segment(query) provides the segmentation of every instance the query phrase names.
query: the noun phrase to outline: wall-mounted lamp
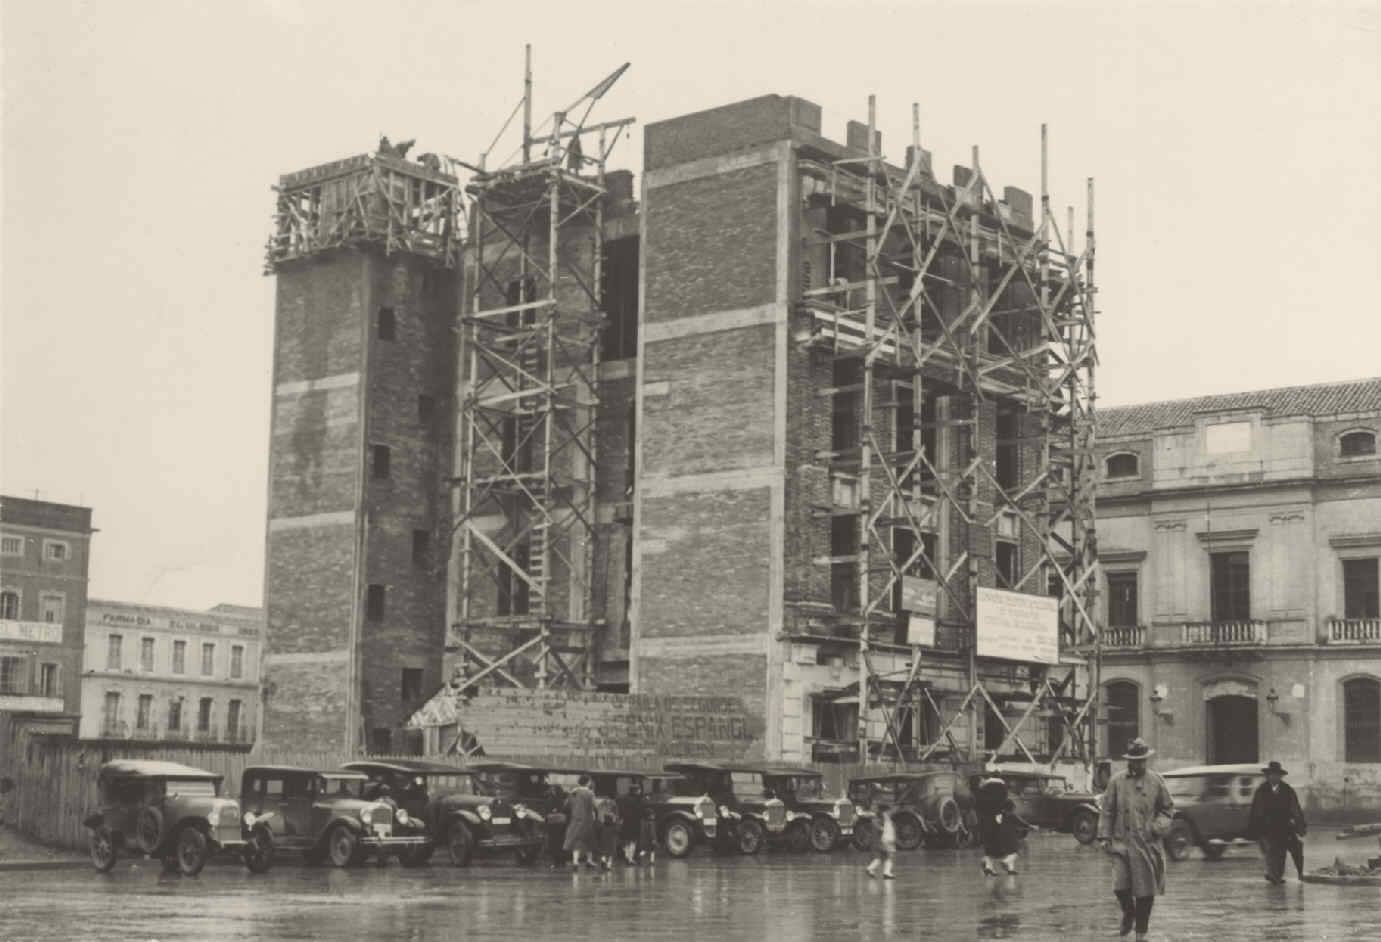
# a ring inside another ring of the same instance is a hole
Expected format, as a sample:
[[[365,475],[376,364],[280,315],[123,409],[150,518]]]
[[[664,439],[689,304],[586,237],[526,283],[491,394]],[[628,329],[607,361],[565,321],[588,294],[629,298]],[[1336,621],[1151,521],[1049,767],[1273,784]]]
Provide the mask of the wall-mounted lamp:
[[[1280,698],[1274,687],[1270,688],[1266,697],[1267,704],[1272,713],[1280,715],[1278,708]]]
[[[1155,685],[1152,689],[1149,699],[1154,715],[1160,718],[1164,718],[1170,716],[1172,711],[1162,706],[1168,695],[1168,688],[1164,685]]]

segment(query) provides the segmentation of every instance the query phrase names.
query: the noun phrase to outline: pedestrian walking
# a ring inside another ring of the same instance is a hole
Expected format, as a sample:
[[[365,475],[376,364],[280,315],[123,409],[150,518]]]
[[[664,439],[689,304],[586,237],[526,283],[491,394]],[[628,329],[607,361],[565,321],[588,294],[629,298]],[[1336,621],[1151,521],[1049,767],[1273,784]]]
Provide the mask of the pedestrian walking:
[[[879,810],[879,831],[877,847],[877,856],[867,865],[866,872],[871,877],[875,877],[880,866],[883,879],[895,879],[893,870],[897,837],[890,806],[882,806]]]
[[[620,822],[619,840],[621,844],[624,858],[628,864],[636,863],[640,833],[644,817],[645,803],[643,799],[641,783],[635,781],[630,783],[628,791],[618,799],[618,806]]]
[[[656,822],[656,811],[654,807],[645,805],[642,817],[637,848],[637,856],[638,860],[650,866],[655,864],[655,854],[657,845]]]
[[[599,869],[595,857],[598,829],[595,799],[588,776],[581,775],[575,788],[571,790],[566,802],[568,818],[563,848],[571,854],[572,865],[578,869],[583,855],[589,868]]]
[[[1001,778],[988,778],[980,783],[975,807],[979,820],[978,828],[984,850],[982,869],[986,876],[996,876],[999,860],[1008,875],[1017,873],[1017,854],[1024,831],[1032,830],[1033,826],[1020,817],[1008,795],[1008,787]]]
[[[552,785],[550,792],[549,807],[553,810],[546,816],[546,846],[552,870],[563,869],[567,852],[564,846],[568,820],[565,811],[566,796],[560,786]]]
[[[1286,852],[1290,852],[1299,878],[1303,876],[1303,848],[1301,838],[1307,831],[1307,825],[1296,792],[1282,780],[1288,773],[1277,760],[1272,760],[1262,770],[1267,779],[1255,790],[1249,815],[1248,836],[1260,842],[1265,858],[1266,866],[1265,879],[1272,884],[1283,884]]]
[[[1139,736],[1129,744],[1123,758],[1127,760],[1127,769],[1113,775],[1104,793],[1098,833],[1100,844],[1112,856],[1114,873],[1114,892],[1123,914],[1119,934],[1126,937],[1135,927],[1137,942],[1146,942],[1154,897],[1165,892],[1165,860],[1161,842],[1172,825],[1173,802],[1162,778],[1147,768],[1147,761],[1154,753]]]
[[[621,826],[616,803],[610,799],[600,799],[597,807],[599,823],[598,840],[600,863],[604,870],[611,870],[613,861],[619,850]]]

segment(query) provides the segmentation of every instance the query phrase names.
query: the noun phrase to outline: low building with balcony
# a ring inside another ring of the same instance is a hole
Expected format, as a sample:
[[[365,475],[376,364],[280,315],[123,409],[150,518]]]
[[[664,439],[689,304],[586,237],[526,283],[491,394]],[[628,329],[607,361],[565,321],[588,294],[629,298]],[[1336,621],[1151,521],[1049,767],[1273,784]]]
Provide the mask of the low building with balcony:
[[[1141,735],[1158,751],[1158,767],[1279,760],[1291,770],[1291,781],[1307,786],[1310,804],[1323,810],[1381,809],[1381,614],[1378,610],[1378,561],[1381,557],[1381,383],[1380,379],[1232,394],[1100,410],[1098,444],[1103,473],[1098,502],[1103,621],[1101,678],[1108,754],[1119,755],[1130,738]]]
[[[251,745],[256,737],[260,698],[260,666],[264,626],[263,610],[222,604],[206,611],[142,605],[93,599],[87,606],[80,738],[242,745]]]

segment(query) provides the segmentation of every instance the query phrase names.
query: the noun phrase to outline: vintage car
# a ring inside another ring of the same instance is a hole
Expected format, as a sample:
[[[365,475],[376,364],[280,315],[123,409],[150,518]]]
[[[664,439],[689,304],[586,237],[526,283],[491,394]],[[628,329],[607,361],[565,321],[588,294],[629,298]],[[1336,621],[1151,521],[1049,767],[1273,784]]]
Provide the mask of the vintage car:
[[[980,775],[976,774],[969,777],[970,792],[977,793],[979,780],[990,777],[1000,778],[1007,784],[1010,799],[1014,804],[1017,815],[1035,827],[1071,834],[1082,844],[1090,844],[1096,839],[1099,814],[1098,796],[1074,791],[1063,776],[1036,771],[1023,771],[1000,769]]]
[[[825,854],[836,848],[843,841],[852,840],[858,819],[854,804],[847,797],[831,798],[826,794],[823,774],[812,769],[777,765],[742,766],[734,771],[761,773],[769,792],[785,804],[787,822],[784,837],[788,847],[795,851],[814,850]]]
[[[301,853],[310,864],[327,860],[336,867],[353,866],[372,855],[381,860],[396,854],[405,854],[430,842],[424,829],[412,821],[407,811],[388,802],[367,799],[363,794],[369,778],[359,772],[344,770],[326,771],[290,766],[250,766],[242,774],[241,801],[247,814],[258,820],[266,818],[274,850]]]
[[[238,853],[250,871],[260,873],[270,869],[273,851],[265,822],[246,814],[242,820],[239,803],[221,794],[222,776],[185,765],[162,761],[120,760],[103,764],[98,774],[100,810],[85,817],[92,861],[99,871],[110,871],[122,851],[161,859],[165,871],[195,876],[213,854],[224,851]]]
[[[664,763],[664,769],[684,776],[688,783],[687,792],[708,794],[715,802],[719,817],[719,846],[733,848],[744,854],[756,854],[766,846],[768,840],[782,837],[786,828],[786,810],[783,800],[771,796],[760,772],[738,770],[716,763],[689,760]]]
[[[587,771],[596,795],[603,800],[617,801],[628,794],[634,782],[641,784],[644,803],[654,814],[658,838],[669,855],[675,858],[686,857],[697,845],[714,846],[719,832],[719,818],[715,800],[684,776],[676,773],[602,769]]]
[[[883,804],[892,808],[898,848],[908,850],[917,848],[923,841],[932,846],[966,846],[976,839],[976,819],[973,798],[965,775],[955,771],[940,770],[936,771],[902,772],[854,778],[849,783],[849,797],[858,808],[875,815]]]
[[[520,863],[527,864],[537,859],[544,845],[543,812],[494,794],[501,786],[503,777],[497,764],[484,764],[488,772],[482,775],[472,767],[464,768],[421,760],[365,760],[346,763],[342,768],[367,775],[369,782],[364,795],[390,801],[407,813],[409,821],[424,824],[428,842],[399,854],[403,866],[416,866],[428,862],[437,846],[444,846],[453,866],[467,866],[475,853],[490,854],[513,852]]]
[[[1167,853],[1173,861],[1186,858],[1192,848],[1198,847],[1208,859],[1215,860],[1221,857],[1229,846],[1252,844],[1246,837],[1252,800],[1256,789],[1264,779],[1260,766],[1253,764],[1190,767],[1161,773],[1174,803],[1173,823],[1163,842]]]

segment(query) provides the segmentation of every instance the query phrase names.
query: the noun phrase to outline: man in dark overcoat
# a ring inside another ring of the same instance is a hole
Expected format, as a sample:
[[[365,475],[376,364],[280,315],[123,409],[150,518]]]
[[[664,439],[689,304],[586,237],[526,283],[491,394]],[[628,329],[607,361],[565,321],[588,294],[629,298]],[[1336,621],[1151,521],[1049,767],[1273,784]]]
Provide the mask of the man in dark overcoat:
[[[1282,780],[1288,774],[1279,761],[1273,760],[1262,769],[1267,779],[1255,790],[1249,818],[1248,836],[1261,842],[1266,861],[1265,879],[1274,884],[1284,883],[1285,853],[1292,852],[1295,858],[1297,872],[1302,876],[1303,862],[1301,837],[1307,832],[1307,825],[1296,792]]]

